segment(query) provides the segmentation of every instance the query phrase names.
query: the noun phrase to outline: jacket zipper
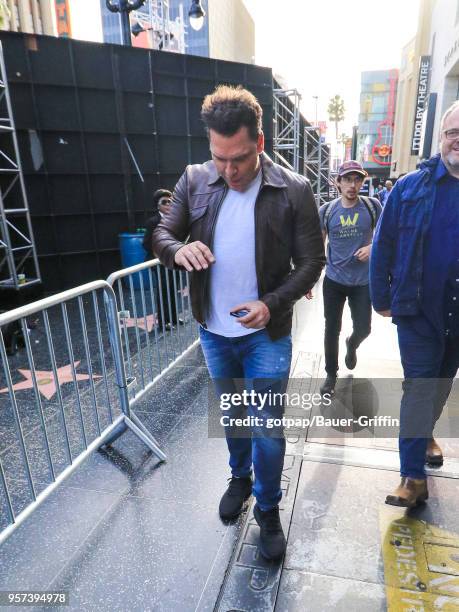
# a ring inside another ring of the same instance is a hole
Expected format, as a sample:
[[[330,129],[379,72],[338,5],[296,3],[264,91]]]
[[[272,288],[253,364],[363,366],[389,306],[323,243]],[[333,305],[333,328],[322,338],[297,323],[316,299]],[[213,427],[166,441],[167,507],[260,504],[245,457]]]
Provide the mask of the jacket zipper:
[[[222,195],[217,205],[214,217],[212,221],[210,237],[210,241],[209,248],[212,253],[213,247],[214,231],[219,211],[223,201],[226,196],[228,190],[226,184]],[[202,301],[203,315],[204,315],[204,308],[207,308],[206,303],[207,292],[208,286],[208,280],[210,272],[208,268],[205,272],[205,274],[202,291]],[[205,328],[205,320],[202,323]],[[207,315],[207,311],[205,314]],[[205,317],[203,316],[203,320]]]
[[[257,195],[254,208],[255,214],[254,224],[255,236],[255,259],[257,280],[258,290],[258,296],[259,298],[265,293],[261,284],[262,279],[261,276],[259,263],[259,257],[258,252],[259,250],[257,238],[258,232],[258,204],[260,195],[263,188],[263,184],[262,184]]]
[[[423,270],[422,272],[423,263],[424,241],[430,225],[432,217],[432,210],[430,210],[430,216],[429,223],[427,223],[425,217],[427,213],[424,211],[424,217],[422,223],[421,232],[421,236],[419,250],[419,257],[420,265],[421,269],[417,275],[417,301],[420,306],[422,302],[422,286]],[[431,200],[435,201],[436,193],[435,184],[432,188]],[[427,189],[426,185],[423,186]],[[427,183],[427,180],[424,182]]]

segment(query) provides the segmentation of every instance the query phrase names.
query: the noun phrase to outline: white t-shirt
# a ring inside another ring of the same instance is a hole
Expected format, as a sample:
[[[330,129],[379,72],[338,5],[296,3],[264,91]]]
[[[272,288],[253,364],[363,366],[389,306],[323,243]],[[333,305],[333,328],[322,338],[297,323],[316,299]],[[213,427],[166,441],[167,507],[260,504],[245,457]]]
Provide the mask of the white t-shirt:
[[[261,170],[244,192],[229,189],[220,208],[215,228],[212,251],[217,261],[210,267],[209,315],[205,321],[209,332],[228,337],[236,337],[255,333],[258,329],[245,329],[230,313],[238,304],[259,299],[255,259],[255,204],[261,185],[262,175]]]

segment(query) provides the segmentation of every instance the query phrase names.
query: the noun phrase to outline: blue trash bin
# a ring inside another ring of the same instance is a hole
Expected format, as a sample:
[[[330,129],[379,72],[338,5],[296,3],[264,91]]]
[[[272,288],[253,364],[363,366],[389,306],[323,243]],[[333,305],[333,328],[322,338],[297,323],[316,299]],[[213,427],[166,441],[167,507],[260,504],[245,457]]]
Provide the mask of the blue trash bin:
[[[138,232],[136,233],[123,233],[119,235],[120,249],[123,269],[137,264],[142,263],[146,260],[147,254],[142,244],[145,232]],[[140,273],[137,273],[132,276],[134,289],[141,289],[140,276],[142,273],[144,289],[149,289],[150,286],[148,270],[145,270]],[[128,285],[129,283],[129,276],[125,280]]]

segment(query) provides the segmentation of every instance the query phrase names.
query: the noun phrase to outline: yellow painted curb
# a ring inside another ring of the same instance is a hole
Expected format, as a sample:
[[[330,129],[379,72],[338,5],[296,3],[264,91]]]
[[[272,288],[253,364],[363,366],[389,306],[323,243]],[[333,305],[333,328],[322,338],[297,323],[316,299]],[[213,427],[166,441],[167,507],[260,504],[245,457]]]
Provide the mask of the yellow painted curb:
[[[389,612],[413,612],[442,610],[448,612],[459,612],[459,539],[458,535],[405,515],[405,510],[386,507],[380,509],[380,528],[387,600],[387,608]]]

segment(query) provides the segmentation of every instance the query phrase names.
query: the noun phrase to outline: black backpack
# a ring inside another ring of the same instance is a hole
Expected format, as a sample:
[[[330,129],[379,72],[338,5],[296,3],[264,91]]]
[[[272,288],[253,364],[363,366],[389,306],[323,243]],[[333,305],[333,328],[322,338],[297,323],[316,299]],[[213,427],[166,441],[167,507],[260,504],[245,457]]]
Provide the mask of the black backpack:
[[[375,198],[364,196],[358,196],[363,202],[371,218],[372,230],[374,231],[376,225],[377,209],[375,202],[380,202]],[[323,205],[326,207],[324,214],[324,221],[323,223],[328,236],[329,230],[329,218],[332,211],[340,199],[341,198],[337,198]]]

